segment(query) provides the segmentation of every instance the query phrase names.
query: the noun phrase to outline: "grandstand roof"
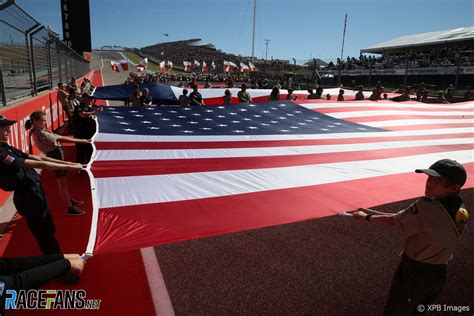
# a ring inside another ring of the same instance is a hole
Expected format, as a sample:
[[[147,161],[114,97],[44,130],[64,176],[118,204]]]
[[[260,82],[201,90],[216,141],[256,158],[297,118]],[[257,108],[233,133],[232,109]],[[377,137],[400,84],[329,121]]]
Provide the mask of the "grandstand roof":
[[[404,36],[384,42],[378,44],[361,50],[361,53],[381,53],[385,50],[403,48],[415,46],[422,46],[445,43],[474,40],[474,26],[469,27],[465,27],[441,31],[409,35]]]

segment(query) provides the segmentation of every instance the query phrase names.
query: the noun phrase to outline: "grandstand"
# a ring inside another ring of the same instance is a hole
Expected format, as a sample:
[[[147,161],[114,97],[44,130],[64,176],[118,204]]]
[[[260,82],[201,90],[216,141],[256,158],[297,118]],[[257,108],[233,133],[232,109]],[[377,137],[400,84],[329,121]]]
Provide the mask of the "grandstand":
[[[454,85],[455,89],[464,89],[474,81],[474,26],[440,31],[402,36],[362,49],[359,58],[349,57],[345,60],[330,63],[327,68],[322,74],[338,74],[339,64],[341,68],[341,80],[345,85],[354,80],[365,85],[371,86],[370,82],[381,81],[396,88],[401,85],[417,85],[422,82],[429,83],[438,89],[446,89],[447,83]],[[380,56],[367,56],[363,54],[375,54]]]

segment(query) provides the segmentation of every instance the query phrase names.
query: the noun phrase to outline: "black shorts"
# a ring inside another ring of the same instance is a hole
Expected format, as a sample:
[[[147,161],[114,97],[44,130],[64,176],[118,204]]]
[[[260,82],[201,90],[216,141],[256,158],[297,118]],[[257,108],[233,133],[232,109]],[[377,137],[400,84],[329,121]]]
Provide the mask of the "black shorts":
[[[46,155],[47,157],[55,159],[64,161],[64,152],[62,148],[63,147],[57,147],[52,151],[48,152]],[[67,175],[67,171],[65,170],[54,170],[54,171],[56,178],[61,178],[66,176]]]

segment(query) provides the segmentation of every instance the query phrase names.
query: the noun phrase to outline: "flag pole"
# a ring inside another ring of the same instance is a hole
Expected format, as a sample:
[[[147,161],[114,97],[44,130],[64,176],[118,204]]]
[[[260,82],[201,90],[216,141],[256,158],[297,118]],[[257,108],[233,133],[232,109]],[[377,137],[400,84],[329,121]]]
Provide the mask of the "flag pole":
[[[254,6],[253,23],[253,30],[252,47],[252,61],[254,61],[254,53],[255,41],[255,37],[256,19],[256,0],[254,0]]]
[[[343,33],[343,37],[341,51],[341,56],[339,65],[338,78],[338,82],[340,85],[341,81],[341,73],[343,58],[343,54],[345,38],[347,22],[347,12],[345,15],[344,29]]]

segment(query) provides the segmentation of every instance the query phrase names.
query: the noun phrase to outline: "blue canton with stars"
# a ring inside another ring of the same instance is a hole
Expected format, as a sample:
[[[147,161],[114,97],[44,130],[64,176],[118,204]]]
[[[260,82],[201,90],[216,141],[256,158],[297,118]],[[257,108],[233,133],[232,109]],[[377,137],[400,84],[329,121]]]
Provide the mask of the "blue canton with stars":
[[[153,107],[149,108],[129,107],[104,107],[104,111],[98,115],[99,129],[100,133],[155,135],[268,135],[283,134],[310,134],[384,131],[383,129],[375,128],[338,119],[307,109],[290,101],[276,101],[254,104],[244,103],[214,106],[176,107]]]

